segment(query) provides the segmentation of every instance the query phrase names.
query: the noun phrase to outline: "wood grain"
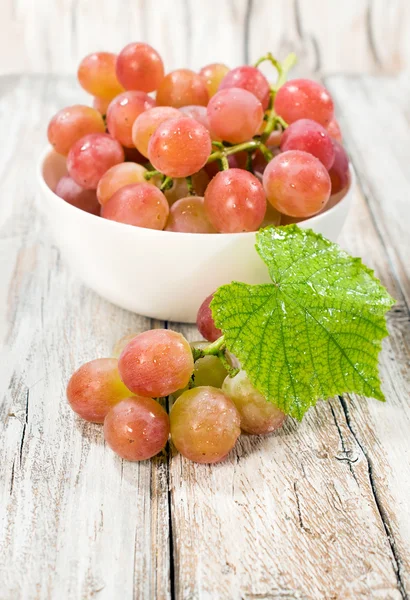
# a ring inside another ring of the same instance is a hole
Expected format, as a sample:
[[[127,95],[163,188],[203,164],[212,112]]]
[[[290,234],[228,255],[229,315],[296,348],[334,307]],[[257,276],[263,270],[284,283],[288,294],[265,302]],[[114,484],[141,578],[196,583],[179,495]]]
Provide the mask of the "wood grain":
[[[44,143],[44,124],[56,108],[79,100],[79,92],[72,79],[29,76],[0,79],[0,130],[9,133],[0,150],[2,197],[0,204],[0,397],[0,567],[0,599],[100,599],[257,600],[266,599],[308,600],[405,599],[410,598],[410,381],[409,246],[408,161],[410,142],[407,81],[356,77],[333,77],[326,81],[337,102],[347,144],[357,167],[360,188],[340,243],[371,266],[398,302],[389,315],[390,336],[385,342],[380,364],[386,404],[355,397],[335,398],[312,409],[300,426],[290,420],[279,434],[265,437],[244,436],[225,464],[211,466],[195,465],[168,450],[151,462],[136,464],[122,462],[104,444],[100,427],[78,421],[65,404],[64,389],[68,377],[79,364],[94,357],[109,355],[113,344],[122,334],[165,325],[120,310],[83,287],[67,270],[49,237],[45,221],[36,208],[34,188],[34,161]],[[193,340],[199,336],[194,327],[169,323]]]
[[[159,50],[169,70],[182,67],[197,69],[208,63],[222,60],[231,66],[255,60],[269,49],[282,58],[288,51],[296,51],[299,57],[299,64],[294,74],[348,72],[395,73],[410,67],[410,6],[407,0],[345,0],[341,3],[333,0],[209,0],[200,3],[196,0],[126,0],[117,3],[110,0],[36,0],[2,0],[2,18],[0,24],[0,73],[21,72],[47,72],[73,74],[80,59],[89,52],[105,49],[117,52],[129,41],[145,40]]]

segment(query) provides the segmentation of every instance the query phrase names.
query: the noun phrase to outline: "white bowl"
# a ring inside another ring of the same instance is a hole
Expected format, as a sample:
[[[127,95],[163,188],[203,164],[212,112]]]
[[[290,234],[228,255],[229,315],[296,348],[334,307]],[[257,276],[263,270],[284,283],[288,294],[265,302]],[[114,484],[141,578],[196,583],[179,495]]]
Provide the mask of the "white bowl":
[[[221,285],[234,280],[253,284],[270,282],[268,271],[255,250],[255,232],[234,234],[194,234],[159,231],[131,226],[91,215],[70,205],[53,192],[60,177],[66,173],[64,157],[57,155],[48,148],[41,156],[38,167],[38,176],[41,193],[40,204],[50,223],[54,237],[65,259],[74,271],[91,289],[118,306],[152,318],[190,323],[195,322],[197,311],[204,298]],[[302,228],[311,228],[331,240],[336,241],[344,223],[352,200],[355,179],[352,169],[350,187],[345,196],[332,208],[299,224]]]

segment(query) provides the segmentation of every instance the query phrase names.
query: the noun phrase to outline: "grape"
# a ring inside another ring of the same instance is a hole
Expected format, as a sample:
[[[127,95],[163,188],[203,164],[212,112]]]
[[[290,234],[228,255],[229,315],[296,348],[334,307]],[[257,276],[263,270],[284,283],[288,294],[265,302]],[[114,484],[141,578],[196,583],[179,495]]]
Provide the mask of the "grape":
[[[67,399],[72,409],[85,420],[98,423],[102,423],[106,415],[113,405],[123,399],[133,395],[122,382],[118,370],[118,361],[114,358],[103,358],[90,361],[81,366],[70,378],[67,388]]]
[[[236,153],[229,155],[227,158],[230,169],[237,168],[246,169],[247,155],[249,154],[245,151],[240,151]],[[220,171],[219,161],[215,160],[205,165],[204,169],[211,179]]]
[[[110,104],[107,111],[107,128],[111,135],[125,146],[130,148],[134,147],[132,132],[133,125],[138,116],[145,111],[155,106],[155,101],[143,92],[137,91],[129,91],[119,94]]]
[[[329,123],[327,126],[327,133],[335,140],[340,143],[342,143],[342,135],[339,123],[338,122],[334,117]]]
[[[223,64],[219,63],[214,63],[207,65],[200,70],[199,74],[204,78],[208,92],[210,98],[216,93],[221,82],[225,76],[229,71],[229,67]]]
[[[180,199],[187,197],[189,193],[187,182],[185,178],[175,178],[171,187],[164,192],[171,207],[174,202]],[[209,182],[209,179],[206,170],[202,169],[192,175],[192,184],[196,195],[202,197]]]
[[[343,147],[336,141],[334,141],[335,159],[331,169],[329,170],[329,174],[331,182],[331,195],[336,194],[349,185],[349,159]]]
[[[100,206],[96,194],[94,190],[87,190],[78,185],[70,176],[63,176],[59,181],[55,190],[56,194],[70,204],[86,212],[96,215],[100,215]]]
[[[335,158],[335,153],[331,137],[327,133],[326,129],[314,121],[309,119],[300,119],[289,126],[282,135],[280,147],[281,151],[294,150],[301,150],[311,154],[320,160],[328,171],[331,167]]]
[[[145,43],[130,43],[121,51],[117,58],[116,65],[116,74],[119,81],[126,90],[139,90],[145,92],[156,91],[164,76],[164,67],[163,62],[159,54],[149,45]]]
[[[152,185],[151,180],[146,182],[144,175],[147,171],[142,165],[131,162],[121,163],[112,167],[103,175],[98,184],[97,191],[98,202],[103,205],[121,188],[127,185],[137,183],[148,183]]]
[[[135,332],[133,333],[127,334],[120,338],[114,345],[112,351],[112,355],[113,357],[118,359],[124,349],[132,339],[133,339],[139,334]]]
[[[171,206],[168,220],[165,228],[167,231],[191,233],[217,233],[209,221],[205,211],[204,200],[202,197],[194,196],[190,196],[178,200]]]
[[[207,113],[207,109],[205,106],[197,105],[190,105],[179,108],[181,109],[178,110],[186,116],[196,120],[200,123],[209,131],[210,129],[209,121]]]
[[[280,145],[283,132],[281,129],[276,129],[278,130],[273,130],[269,135],[265,143],[268,148],[278,148]]]
[[[208,102],[209,98],[206,84],[202,77],[189,69],[180,69],[172,72],[165,76],[158,89],[156,98],[158,106],[171,106],[177,108],[189,105],[201,105],[206,106]]]
[[[111,99],[97,97],[93,97],[93,108],[98,111],[102,115],[106,115],[108,107],[111,101]]]
[[[185,391],[173,404],[170,415],[171,439],[177,450],[185,457],[199,463],[214,463],[223,460],[233,448],[240,433],[240,417],[232,401],[218,389],[210,386],[204,386]]]
[[[219,90],[231,88],[240,88],[246,90],[254,95],[261,103],[264,111],[268,108],[270,92],[270,86],[268,81],[259,69],[251,66],[241,66],[230,70],[220,83]]]
[[[213,355],[207,355],[195,361],[193,377],[195,387],[206,386],[211,386],[217,388],[221,388],[224,381],[228,374],[226,369],[219,358]]]
[[[125,399],[114,406],[108,413],[104,421],[104,438],[109,447],[123,459],[134,461],[146,460],[158,454],[165,446],[168,440],[170,428],[169,418],[166,412],[158,402],[151,398],[137,396]]]
[[[204,198],[206,212],[210,221],[217,231],[224,233],[236,233],[257,230],[263,221],[266,210],[266,197],[262,186],[256,177],[249,172],[241,169],[229,169],[220,172],[213,178],[206,189]]]
[[[215,94],[210,101],[207,108],[207,112],[212,134],[227,142],[234,144],[238,144],[249,140],[256,134],[262,123],[264,115],[262,105],[258,99],[251,93],[245,90],[238,88],[230,88],[219,91]]]
[[[270,161],[263,174],[263,186],[269,202],[280,212],[293,217],[307,217],[315,214],[321,210],[329,200],[331,188],[331,184],[329,174],[321,162],[312,155],[306,152],[295,150],[291,150],[280,154]]]
[[[248,433],[258,435],[270,433],[281,427],[286,417],[287,416],[273,404],[267,401],[264,397],[252,384],[249,380],[245,371],[241,370],[235,377],[227,376],[222,387],[223,392],[233,401],[240,415],[241,423],[241,429]]]
[[[96,189],[99,181],[106,171],[113,166],[124,161],[124,152],[120,143],[107,134],[91,134],[85,136],[76,142],[71,148],[67,157],[67,167],[69,175],[80,185],[86,189]]]
[[[206,128],[194,119],[182,116],[163,122],[156,130],[150,140],[148,150],[149,159],[155,169],[171,177],[185,177],[197,172],[205,165],[211,152],[211,140],[210,135]]]
[[[106,52],[96,52],[85,57],[81,62],[79,66],[77,75],[81,86],[89,93],[94,96],[111,100],[120,93],[124,91],[116,76],[115,67],[117,57],[115,54]]]
[[[274,226],[278,226],[282,224],[282,217],[281,213],[274,208],[268,201],[267,203],[267,207],[264,219],[262,223],[261,227]]]
[[[117,190],[114,194],[103,206],[101,216],[107,219],[139,227],[160,230],[164,229],[169,213],[169,206],[164,195],[158,188],[151,184],[147,183],[137,183],[124,186]]]
[[[215,326],[210,305],[214,294],[211,294],[204,300],[199,309],[197,315],[196,324],[198,329],[200,333],[204,338],[210,342],[213,342],[223,335],[221,330]]]
[[[181,115],[178,110],[174,108],[165,106],[161,106],[148,109],[140,114],[135,121],[132,128],[132,138],[135,146],[144,157],[148,157],[148,148],[149,142],[153,134],[160,124],[165,121],[172,118],[177,118]]]
[[[75,105],[63,109],[56,113],[49,123],[47,133],[49,142],[59,154],[67,155],[73,144],[83,137],[88,134],[105,132],[105,125],[100,113],[93,108],[81,105]]]
[[[154,329],[140,334],[129,343],[121,354],[119,361],[119,369],[122,380],[134,393],[144,396],[155,397],[166,396],[186,386],[193,372],[194,366],[192,352],[188,341],[180,334],[172,330]]]
[[[334,106],[333,101],[328,91],[320,84],[314,81],[306,79],[295,79],[287,82],[279,89],[275,97],[274,106],[275,111],[279,115],[289,124],[301,119],[312,119],[325,127],[329,124],[333,117],[334,111]]]

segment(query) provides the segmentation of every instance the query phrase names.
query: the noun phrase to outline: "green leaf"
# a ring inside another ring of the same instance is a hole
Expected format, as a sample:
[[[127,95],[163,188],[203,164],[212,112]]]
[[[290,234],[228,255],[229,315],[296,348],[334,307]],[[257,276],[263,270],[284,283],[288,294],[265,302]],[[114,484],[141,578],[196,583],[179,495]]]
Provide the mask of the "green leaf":
[[[301,420],[304,414],[317,400],[347,393],[356,393],[383,400],[378,371],[378,355],[381,349],[381,340],[388,334],[385,318],[394,301],[370,269],[363,265],[360,259],[351,257],[338,246],[311,230],[303,230],[294,225],[263,229],[257,235],[256,249],[269,270],[273,284],[251,285],[236,282],[220,287],[214,296],[211,307],[216,326],[223,331],[227,348],[237,356],[252,383],[264,396],[287,414]]]

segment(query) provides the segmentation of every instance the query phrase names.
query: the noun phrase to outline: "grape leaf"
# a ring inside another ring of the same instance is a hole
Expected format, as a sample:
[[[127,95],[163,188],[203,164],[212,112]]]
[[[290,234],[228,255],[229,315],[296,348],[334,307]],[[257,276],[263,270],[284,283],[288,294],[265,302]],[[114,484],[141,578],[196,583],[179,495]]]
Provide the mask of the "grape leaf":
[[[215,325],[223,331],[227,348],[238,358],[252,383],[264,396],[287,414],[301,420],[304,414],[316,401],[345,393],[356,393],[383,400],[378,371],[378,355],[381,349],[381,340],[388,334],[385,318],[394,301],[374,275],[359,259],[351,257],[337,245],[311,230],[303,230],[294,225],[282,227],[268,227],[257,234],[256,249],[268,268],[273,284],[255,285],[233,282],[218,289],[211,304]]]

